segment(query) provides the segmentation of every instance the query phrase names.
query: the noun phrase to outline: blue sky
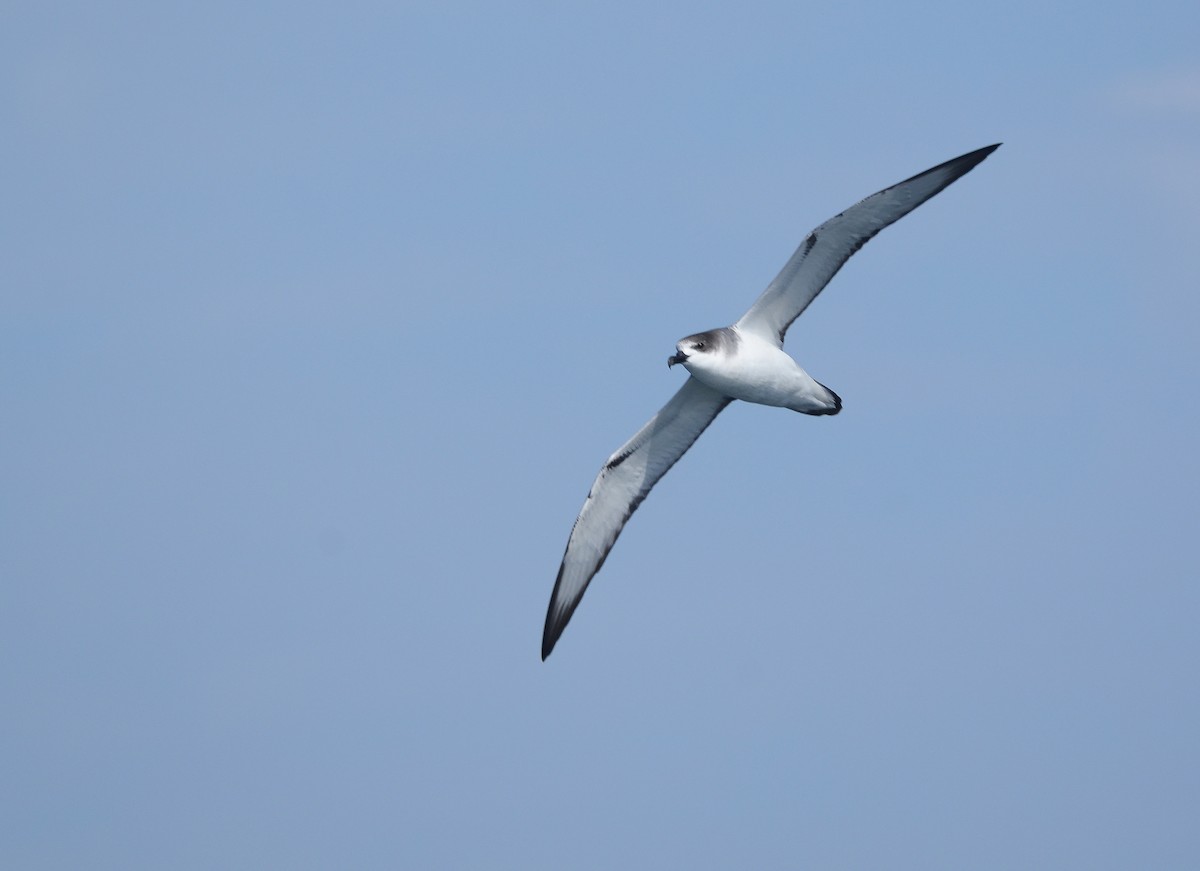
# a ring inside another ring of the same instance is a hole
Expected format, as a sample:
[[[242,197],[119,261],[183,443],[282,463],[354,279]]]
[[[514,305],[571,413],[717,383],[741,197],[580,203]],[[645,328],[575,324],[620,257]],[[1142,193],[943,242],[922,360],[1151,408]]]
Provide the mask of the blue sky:
[[[19,869],[398,868],[1195,868],[1200,859],[1198,466],[1200,87],[1196,3],[822,4],[129,4],[10,4],[0,14],[0,409],[0,866]],[[855,257],[788,335],[788,351],[846,402],[835,419],[735,404],[639,509],[548,663],[538,661],[543,616],[568,531],[599,464],[675,391],[683,375],[662,365],[678,337],[735,320],[813,226],[865,195],[949,158],[999,140],[1006,145],[959,183],[881,235]]]

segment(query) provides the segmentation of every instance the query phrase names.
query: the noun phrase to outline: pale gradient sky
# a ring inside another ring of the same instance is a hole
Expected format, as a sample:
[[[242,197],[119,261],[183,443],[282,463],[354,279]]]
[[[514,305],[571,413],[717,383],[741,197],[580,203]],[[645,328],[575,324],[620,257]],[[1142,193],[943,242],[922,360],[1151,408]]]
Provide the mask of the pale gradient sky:
[[[1200,867],[1200,559],[1198,555],[1200,331],[1200,7],[1195,2],[1056,4],[583,3],[9,4],[0,12],[0,726],[0,867],[15,869],[1089,869]],[[544,610],[570,526],[599,464],[673,393],[684,375],[663,365],[679,336],[735,320],[812,227],[868,193],[995,140],[1006,144],[979,168],[860,251],[789,334],[788,351],[846,402],[835,419],[733,405],[639,509],[548,663],[538,657]]]

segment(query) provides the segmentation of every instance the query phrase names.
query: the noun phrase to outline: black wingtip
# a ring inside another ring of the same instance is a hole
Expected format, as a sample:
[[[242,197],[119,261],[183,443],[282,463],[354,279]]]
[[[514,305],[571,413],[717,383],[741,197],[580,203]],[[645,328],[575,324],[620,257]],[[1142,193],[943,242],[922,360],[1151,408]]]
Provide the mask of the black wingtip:
[[[544,625],[541,649],[541,658],[543,663],[553,650],[573,614],[573,608],[568,608],[565,616],[561,609],[555,607],[565,567],[565,554],[564,562],[559,569],[547,609]]]
[[[958,164],[962,167],[962,171],[959,177],[972,169],[984,160],[1004,143],[996,143],[973,151],[947,162],[950,164]]]
[[[972,170],[1004,143],[995,143],[975,150],[951,159],[888,188],[888,190],[934,173],[942,173],[949,169],[953,172],[947,176],[943,183],[935,193],[939,192]]]
[[[559,576],[556,580],[555,585],[547,611],[544,625],[541,649],[541,658],[544,662],[552,652],[570,620],[573,615],[573,608],[568,608],[564,614],[562,608],[556,608],[555,604],[557,600],[563,570],[560,566]]]
[[[566,622],[563,622],[553,627],[548,623],[544,631],[541,649],[541,660],[544,662],[554,649],[565,628]]]

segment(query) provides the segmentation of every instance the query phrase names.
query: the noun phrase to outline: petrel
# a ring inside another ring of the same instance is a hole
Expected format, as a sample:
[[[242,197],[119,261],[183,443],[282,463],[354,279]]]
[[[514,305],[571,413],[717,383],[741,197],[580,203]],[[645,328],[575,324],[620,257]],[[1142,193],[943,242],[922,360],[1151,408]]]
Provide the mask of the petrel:
[[[789,409],[811,415],[835,415],[842,409],[840,396],[811,377],[781,348],[788,328],[854,253],[875,235],[965,175],[999,147],[999,143],[957,157],[870,196],[812,230],[750,309],[734,325],[692,334],[678,341],[667,365],[681,364],[690,373],[686,382],[662,409],[604,463],[593,483],[570,534],[548,608],[542,644],[542,660],[550,654],[624,526],[655,484],[682,456],[721,411],[735,399]]]

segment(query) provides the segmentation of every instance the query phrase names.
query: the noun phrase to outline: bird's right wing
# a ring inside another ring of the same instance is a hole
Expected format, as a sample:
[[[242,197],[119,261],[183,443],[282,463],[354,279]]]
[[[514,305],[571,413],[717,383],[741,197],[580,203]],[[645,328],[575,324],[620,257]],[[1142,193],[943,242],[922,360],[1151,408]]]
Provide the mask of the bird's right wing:
[[[877,233],[913,210],[974,168],[997,148],[997,144],[960,156],[869,196],[811,231],[774,280],[736,324],[739,330],[756,334],[781,346],[787,329],[829,282],[846,261]]]
[[[542,660],[548,656],[572,616],[592,578],[599,570],[625,524],[659,479],[676,463],[731,399],[690,377],[672,399],[626,443],[607,460],[594,481],[570,535],[548,608],[542,646]]]

